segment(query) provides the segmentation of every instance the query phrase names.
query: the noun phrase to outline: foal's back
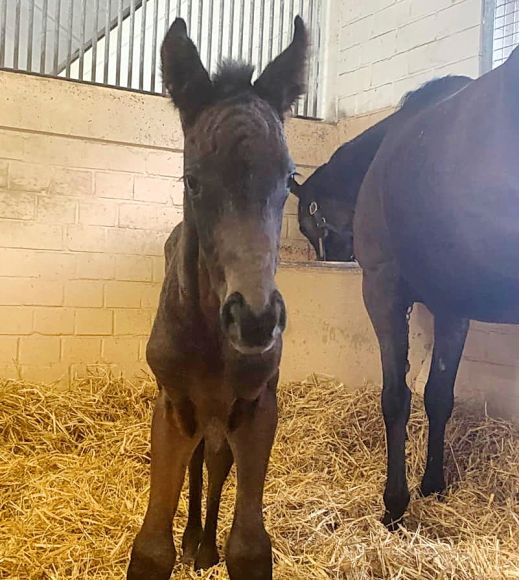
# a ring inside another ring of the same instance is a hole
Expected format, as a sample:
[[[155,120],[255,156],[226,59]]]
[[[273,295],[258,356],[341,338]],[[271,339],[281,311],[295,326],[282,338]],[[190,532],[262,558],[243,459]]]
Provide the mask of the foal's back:
[[[385,140],[371,168],[360,194],[356,222],[356,254],[363,266],[373,267],[384,262],[396,261],[401,275],[408,283],[415,299],[423,301],[434,309],[447,308],[467,318],[501,322],[519,322],[519,261],[516,256],[519,245],[519,118],[514,106],[519,90],[519,52],[515,51],[507,63],[470,84],[456,94],[412,118]]]

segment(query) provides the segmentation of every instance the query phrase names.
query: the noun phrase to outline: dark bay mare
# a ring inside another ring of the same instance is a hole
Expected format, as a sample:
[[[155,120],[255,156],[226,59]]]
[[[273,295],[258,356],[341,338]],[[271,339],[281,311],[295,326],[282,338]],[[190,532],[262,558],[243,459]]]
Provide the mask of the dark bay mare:
[[[165,84],[180,113],[184,134],[184,222],[174,230],[165,245],[166,271],[159,306],[147,350],[147,360],[158,381],[159,393],[153,416],[151,440],[151,483],[148,510],[133,546],[127,577],[132,580],[168,580],[177,558],[171,529],[188,463],[190,475],[189,517],[183,540],[184,561],[193,561],[197,569],[217,564],[216,530],[221,490],[234,460],[237,467],[237,491],[234,518],[226,548],[226,562],[231,580],[267,580],[272,578],[271,542],[264,528],[262,510],[264,482],[277,422],[276,386],[286,317],[283,299],[275,285],[282,214],[294,168],[283,133],[283,117],[304,89],[307,34],[301,18],[296,17],[293,42],[251,83],[253,68],[235,63],[224,64],[212,80],[203,66],[181,18],[174,21],[162,45],[162,65]],[[204,528],[201,519],[202,469],[204,457],[208,472],[207,510]]]
[[[407,484],[405,454],[406,427],[410,409],[411,393],[406,383],[408,340],[408,313],[414,302],[423,302],[434,315],[435,341],[430,372],[425,390],[425,404],[429,422],[427,463],[421,486],[422,494],[444,493],[445,487],[443,468],[445,428],[453,407],[453,388],[470,320],[497,323],[519,324],[519,49],[516,49],[502,66],[471,82],[459,92],[411,117],[397,130],[388,133],[370,166],[359,192],[354,219],[354,252],[363,270],[363,296],[380,345],[383,373],[382,407],[386,427],[388,472],[384,496],[386,525],[394,529],[406,510],[410,497]]]
[[[405,95],[398,110],[374,125],[352,140],[345,143],[335,152],[328,162],[321,166],[302,184],[292,181],[291,190],[298,198],[298,216],[300,229],[313,247],[319,260],[338,261],[353,261],[353,217],[359,191],[369,167],[387,133],[398,129],[409,117],[461,89],[473,79],[463,76],[447,76],[430,81],[420,88]]]

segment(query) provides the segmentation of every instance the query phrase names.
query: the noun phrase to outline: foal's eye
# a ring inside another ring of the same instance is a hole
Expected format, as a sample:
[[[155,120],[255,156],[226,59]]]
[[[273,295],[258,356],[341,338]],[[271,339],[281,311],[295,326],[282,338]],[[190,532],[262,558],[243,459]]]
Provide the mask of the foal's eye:
[[[186,187],[188,191],[191,196],[195,196],[199,195],[200,191],[200,184],[197,178],[190,174],[186,174],[184,177],[184,182]]]

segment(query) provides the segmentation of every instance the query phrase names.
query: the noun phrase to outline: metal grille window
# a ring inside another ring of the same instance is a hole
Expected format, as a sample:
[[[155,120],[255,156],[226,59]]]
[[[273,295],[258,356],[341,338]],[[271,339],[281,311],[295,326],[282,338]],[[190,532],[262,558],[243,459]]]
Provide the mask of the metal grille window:
[[[519,42],[519,0],[485,0],[485,7],[483,27],[484,34],[483,59],[483,72],[496,67],[506,61],[511,52]]]
[[[0,0],[0,68],[36,73],[154,93],[163,93],[160,71],[160,45],[168,26],[177,15],[186,19],[190,35],[199,49],[202,60],[211,73],[222,59],[235,58],[254,64],[259,71],[290,42],[293,30],[293,18],[297,13],[302,16],[311,32],[312,54],[308,69],[308,94],[297,104],[296,115],[314,117],[321,117],[321,69],[320,65],[322,0]]]

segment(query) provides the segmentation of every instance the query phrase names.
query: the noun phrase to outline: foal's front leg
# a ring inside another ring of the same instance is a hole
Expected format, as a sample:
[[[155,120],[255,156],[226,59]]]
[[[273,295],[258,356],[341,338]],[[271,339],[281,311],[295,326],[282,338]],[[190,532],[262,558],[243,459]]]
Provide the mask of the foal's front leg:
[[[272,580],[272,552],[270,539],[264,527],[262,510],[264,485],[269,458],[277,424],[276,380],[262,394],[256,401],[238,400],[235,404],[231,417],[229,441],[237,467],[237,490],[235,512],[232,527],[226,548],[226,564],[231,580]]]
[[[397,272],[392,264],[386,263],[373,270],[365,269],[363,280],[363,293],[365,304],[372,322],[380,346],[383,375],[382,407],[386,430],[387,452],[387,477],[384,495],[385,511],[383,522],[390,530],[395,530],[401,521],[410,499],[406,475],[405,449],[406,427],[410,412],[411,394],[406,382],[408,345],[408,330],[407,313],[410,303],[405,293]]]
[[[172,521],[176,511],[187,465],[200,437],[195,435],[196,429],[196,421],[194,408],[191,402],[186,400],[178,404],[173,405],[162,388],[153,413],[151,440],[151,481],[149,502],[143,525],[134,542],[127,576],[128,580],[169,580],[176,560],[176,553],[172,533]]]

